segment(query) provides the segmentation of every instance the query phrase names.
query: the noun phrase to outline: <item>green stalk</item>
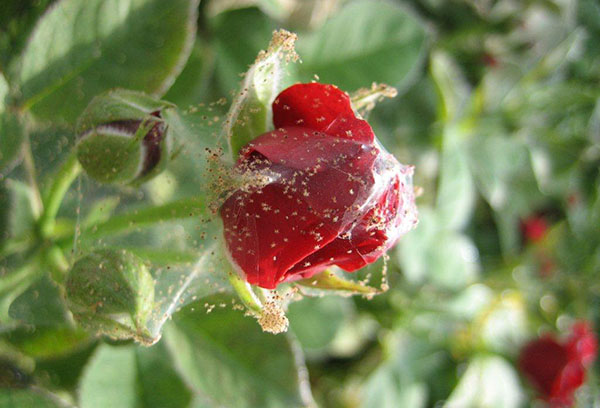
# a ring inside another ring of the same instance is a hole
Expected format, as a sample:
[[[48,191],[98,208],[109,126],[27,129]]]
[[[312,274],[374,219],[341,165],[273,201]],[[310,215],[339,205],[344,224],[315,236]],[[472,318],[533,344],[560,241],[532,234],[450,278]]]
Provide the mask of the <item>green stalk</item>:
[[[129,232],[138,228],[176,219],[181,219],[201,216],[205,214],[206,208],[205,199],[198,197],[183,199],[159,206],[144,208],[127,213],[115,215],[105,221],[86,227],[81,233],[86,237],[98,237],[118,233]]]
[[[228,275],[229,281],[233,288],[244,305],[251,311],[255,313],[260,316],[262,313],[262,306],[260,301],[252,289],[251,285],[246,282],[239,277],[236,273],[232,271],[228,271]]]
[[[40,232],[43,238],[51,235],[54,228],[55,219],[65,195],[72,183],[81,171],[81,167],[74,152],[69,155],[67,160],[60,169],[53,182],[44,201],[44,210],[40,219]]]
[[[61,249],[57,246],[53,245],[45,251],[44,256],[44,260],[47,266],[49,267],[51,275],[54,281],[62,286],[64,284],[65,278],[70,268],[69,262],[64,255]]]
[[[30,143],[29,138],[28,134],[23,145],[23,163],[26,174],[27,179],[30,186],[33,192],[34,196],[34,201],[33,206],[36,212],[35,214],[38,215],[42,211],[43,205],[40,192],[38,187],[37,180],[36,170]]]

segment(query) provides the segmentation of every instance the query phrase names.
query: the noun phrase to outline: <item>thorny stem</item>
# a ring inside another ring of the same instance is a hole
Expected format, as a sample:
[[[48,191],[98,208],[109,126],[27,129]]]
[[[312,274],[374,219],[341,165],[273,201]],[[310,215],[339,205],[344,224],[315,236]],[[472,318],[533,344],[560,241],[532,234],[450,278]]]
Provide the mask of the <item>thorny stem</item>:
[[[69,155],[67,160],[60,169],[53,182],[44,201],[44,210],[41,217],[39,226],[42,237],[48,237],[53,231],[56,216],[64,197],[70,186],[81,171],[81,167],[74,152]]]

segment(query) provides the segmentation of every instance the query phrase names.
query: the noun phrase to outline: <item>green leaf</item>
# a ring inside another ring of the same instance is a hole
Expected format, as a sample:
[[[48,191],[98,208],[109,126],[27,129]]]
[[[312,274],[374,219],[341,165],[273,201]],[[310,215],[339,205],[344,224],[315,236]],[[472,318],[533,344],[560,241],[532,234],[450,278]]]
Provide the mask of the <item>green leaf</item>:
[[[470,220],[474,208],[476,196],[474,184],[468,164],[464,140],[465,132],[455,125],[449,125],[444,134],[444,138],[437,195],[436,210],[438,217],[444,228],[451,230],[462,230]]]
[[[197,39],[189,58],[181,73],[163,98],[183,108],[201,103],[202,101],[206,100],[210,77],[214,69],[214,62],[215,58],[214,51]]]
[[[470,90],[458,67],[447,55],[440,52],[432,54],[431,65],[431,74],[440,96],[439,115],[444,126],[438,189],[437,194],[436,209],[440,220],[446,229],[459,230],[463,229],[470,220],[475,203],[475,189],[465,151],[466,144],[473,131],[465,120],[467,103],[469,102]]]
[[[335,337],[338,331],[348,319],[352,311],[352,304],[349,299],[338,296],[331,295],[322,297],[306,297],[298,302],[294,302],[289,305],[287,316],[290,322],[290,328],[294,333],[304,349],[315,350],[322,349],[330,344]]]
[[[69,407],[71,406],[57,396],[47,391],[40,389],[35,390],[21,389],[12,389],[0,389],[0,408],[62,408]]]
[[[37,207],[35,193],[31,187],[17,180],[9,179],[0,180],[0,205],[3,210],[0,216],[0,245],[8,239],[25,239],[30,238],[34,233],[33,228],[40,211]]]
[[[245,9],[251,7],[256,7],[273,19],[278,20],[283,20],[296,10],[301,5],[288,2],[287,0],[227,0],[223,1],[213,2],[208,3],[207,12],[210,16],[215,16],[222,13],[238,9]]]
[[[253,318],[244,316],[240,310],[232,310],[230,301],[216,298],[206,304],[218,306],[208,315],[203,302],[194,304],[175,316],[175,325],[170,326],[165,330],[164,339],[177,369],[185,380],[201,397],[203,407],[296,407],[303,406],[298,389],[298,375],[291,350],[285,336],[263,333]],[[222,303],[225,307],[218,307]]]
[[[223,95],[238,88],[241,80],[240,74],[246,71],[253,62],[257,54],[270,41],[272,32],[277,26],[264,14],[256,8],[244,8],[246,9],[234,10],[219,14],[211,21],[215,40],[216,68],[217,80]]]
[[[542,202],[543,198],[533,171],[532,162],[529,151],[522,141],[512,138],[493,135],[480,134],[470,140],[466,148],[467,162],[479,191],[494,211],[494,217],[498,230],[502,249],[507,254],[516,254],[520,247],[521,239],[517,226],[520,218],[527,215],[536,209],[537,203]],[[549,177],[548,181],[552,184],[556,181],[554,177]]]
[[[74,0],[61,0],[42,18],[34,31],[24,52],[20,71],[16,79],[22,94],[22,103],[40,118],[73,123],[92,97],[110,88],[123,87],[160,95],[167,90],[183,67],[188,56],[195,36],[198,0],[131,0],[125,1],[97,0],[84,1]]]
[[[13,318],[13,313],[9,313],[13,301],[26,291],[33,283],[42,276],[44,272],[41,268],[39,262],[39,257],[30,262],[12,271],[8,271],[4,268],[0,268],[0,273],[2,273],[2,279],[0,279],[0,327],[6,327],[19,322]]]
[[[301,69],[307,79],[317,74],[322,82],[335,84],[346,90],[354,90],[366,85],[373,81],[403,87],[416,76],[420,64],[423,60],[426,43],[426,30],[421,22],[402,8],[390,2],[360,0],[349,4],[311,35],[305,36],[298,42],[298,49],[303,61]]]
[[[192,394],[177,373],[172,365],[172,361],[165,346],[164,341],[150,348],[142,347],[137,347],[136,352],[138,375],[138,381],[141,389],[137,396],[142,403],[138,406],[149,408],[157,407],[164,408],[185,408],[189,406]]]
[[[6,101],[8,96],[9,86],[1,72],[0,75],[0,175],[12,166],[20,154],[22,144],[24,140],[24,130],[21,122],[18,116],[10,111],[6,107]]]
[[[527,338],[528,334],[527,327],[527,318],[525,306],[522,296],[513,291],[504,290],[500,296],[482,313],[479,320],[475,325],[476,331],[487,350],[492,350],[501,353],[511,354],[517,351]]]
[[[468,156],[467,160],[476,181],[478,189],[494,210],[499,211],[505,210],[519,214],[524,214],[530,211],[534,200],[539,199],[540,194],[527,147],[520,141],[514,138],[481,135],[472,139],[469,143],[467,152]]]
[[[445,53],[440,51],[432,52],[430,71],[439,94],[440,102],[440,117],[445,123],[449,123],[462,117],[470,97],[470,90],[468,84],[459,67],[451,57]]]
[[[202,105],[198,107],[194,107],[189,110],[173,109],[169,109],[164,112],[164,121],[172,130],[176,136],[177,142],[181,144],[179,148],[183,147],[181,154],[188,154],[197,156],[199,154],[206,154],[206,149],[216,149],[219,145],[219,134],[222,124],[222,118],[218,116],[214,106]],[[201,160],[199,166],[204,166],[207,162]],[[178,147],[173,147],[176,152]],[[199,161],[197,157],[195,161]]]
[[[83,228],[89,227],[89,226],[105,222],[111,217],[114,212],[120,201],[119,196],[109,196],[107,197],[103,197],[97,200],[89,210],[81,224]]]
[[[55,326],[64,324],[68,321],[67,312],[60,290],[49,277],[45,276],[36,282],[12,302],[9,311],[10,317],[21,322],[37,326]]]
[[[69,326],[51,327],[36,326],[35,331],[25,328],[11,331],[7,337],[7,341],[28,356],[41,360],[57,360],[63,357],[68,356],[74,352],[74,350],[78,351],[87,346],[93,341],[87,333],[80,329],[76,329]]]
[[[432,210],[426,207],[420,207],[419,224],[416,230],[405,236],[399,243],[398,260],[406,279],[413,284],[421,284],[428,282],[442,288],[454,290],[460,289],[473,282],[477,276],[479,267],[477,250],[470,238],[462,234],[444,228],[444,224]]]
[[[0,27],[2,27],[2,34],[0,37],[0,67],[6,67],[8,71],[18,59],[19,55],[26,44],[26,40],[40,17],[54,0],[42,0],[36,1],[24,0],[4,0],[2,6],[2,13],[0,13]]]
[[[100,345],[85,369],[81,379],[79,391],[79,403],[81,408],[109,407],[114,408],[135,408],[137,401],[136,383],[137,379],[136,372],[136,355],[134,346],[118,346]]]
[[[191,393],[175,372],[165,348],[161,343],[150,348],[136,347],[132,345],[116,346],[102,344],[97,349],[85,368],[79,384],[79,402],[81,408],[113,407],[118,408],[187,408],[191,399]]]
[[[397,378],[397,373],[393,368],[388,365],[384,365],[376,370],[371,376],[366,386],[365,395],[361,407],[366,408],[393,408],[398,407],[425,408],[427,400],[427,392],[426,385],[421,382],[411,382],[405,383]]]
[[[391,408],[400,407],[423,408],[427,406],[429,392],[427,384],[435,382],[431,377],[440,377],[441,370],[445,362],[444,353],[422,339],[416,338],[404,333],[397,332],[387,338],[387,345],[389,349],[389,358],[371,374],[364,385],[363,393],[364,397],[360,406],[364,408]]]
[[[520,408],[523,397],[517,374],[512,366],[506,361],[500,357],[494,356],[476,356],[470,363],[459,383],[443,407],[450,408],[477,407],[504,408]]]

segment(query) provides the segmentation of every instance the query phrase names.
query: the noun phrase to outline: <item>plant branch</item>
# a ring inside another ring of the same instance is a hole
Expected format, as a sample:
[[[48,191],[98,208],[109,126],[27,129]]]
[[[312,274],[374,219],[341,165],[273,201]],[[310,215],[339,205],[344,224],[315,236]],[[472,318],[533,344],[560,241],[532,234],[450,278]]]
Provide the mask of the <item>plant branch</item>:
[[[228,271],[228,277],[229,281],[239,298],[242,302],[251,312],[255,313],[259,316],[262,314],[263,308],[260,301],[252,289],[251,285],[242,279],[233,271]]]
[[[205,215],[207,207],[205,198],[197,197],[192,197],[178,200],[164,205],[153,207],[146,207],[122,214],[113,215],[110,219],[101,222],[89,225],[82,230],[81,234],[87,238],[95,238],[113,234],[130,232],[138,228],[152,225],[167,221],[195,217]],[[63,230],[61,237],[60,244],[63,244],[62,240],[71,238],[74,231],[67,238]]]
[[[55,220],[57,214],[65,195],[72,183],[81,171],[81,167],[74,152],[72,152],[57,174],[48,192],[44,201],[44,209],[40,221],[40,231],[43,237],[48,237],[53,231]]]
[[[41,196],[37,182],[37,177],[33,155],[31,149],[31,145],[27,134],[23,144],[23,163],[25,170],[28,182],[34,194],[34,207],[37,212],[36,215],[40,214],[43,208],[43,204]]]

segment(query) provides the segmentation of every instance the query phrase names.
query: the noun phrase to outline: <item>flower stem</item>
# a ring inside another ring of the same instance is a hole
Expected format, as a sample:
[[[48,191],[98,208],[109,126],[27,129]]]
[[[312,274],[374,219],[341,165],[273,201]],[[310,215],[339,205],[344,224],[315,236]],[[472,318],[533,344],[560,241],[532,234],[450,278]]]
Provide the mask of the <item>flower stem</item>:
[[[205,214],[206,210],[206,206],[204,198],[198,197],[192,197],[178,200],[164,205],[153,207],[144,208],[127,213],[116,215],[105,221],[88,226],[82,231],[82,235],[89,237],[98,237],[111,234],[128,232],[138,228],[172,220],[201,216]]]
[[[261,315],[263,309],[260,301],[256,295],[253,291],[251,285],[246,282],[239,277],[235,272],[229,271],[228,275],[229,281],[235,291],[242,302],[251,312]]]
[[[43,237],[48,237],[52,232],[54,228],[55,218],[65,195],[72,183],[81,171],[81,167],[74,152],[72,152],[57,174],[52,184],[44,201],[44,210],[40,219],[40,232]]]
[[[50,270],[51,275],[54,281],[62,285],[69,270],[70,266],[68,261],[59,247],[53,245],[45,251],[44,256],[44,260]]]
[[[23,164],[28,182],[33,192],[33,207],[36,211],[36,215],[39,215],[42,210],[43,205],[40,192],[38,186],[35,165],[28,134],[23,145]]]

